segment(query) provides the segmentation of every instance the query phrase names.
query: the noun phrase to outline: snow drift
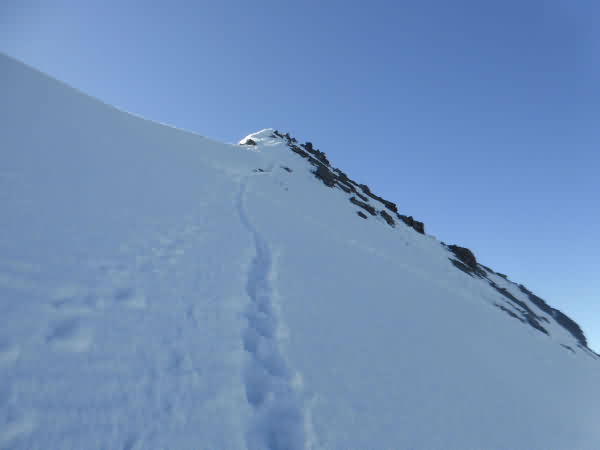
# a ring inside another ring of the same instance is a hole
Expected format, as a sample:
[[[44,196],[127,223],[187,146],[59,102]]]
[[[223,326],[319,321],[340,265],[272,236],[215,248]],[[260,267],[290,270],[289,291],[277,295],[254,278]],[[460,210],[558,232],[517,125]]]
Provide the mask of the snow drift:
[[[225,144],[136,117],[104,104],[0,54],[0,381],[0,448],[248,448],[252,449],[353,448],[596,448],[600,445],[599,362],[576,323],[521,286],[481,265],[462,248],[445,245],[422,232],[419,222],[398,212],[396,205],[371,193],[330,164],[323,152],[270,129],[250,135],[239,145]]]

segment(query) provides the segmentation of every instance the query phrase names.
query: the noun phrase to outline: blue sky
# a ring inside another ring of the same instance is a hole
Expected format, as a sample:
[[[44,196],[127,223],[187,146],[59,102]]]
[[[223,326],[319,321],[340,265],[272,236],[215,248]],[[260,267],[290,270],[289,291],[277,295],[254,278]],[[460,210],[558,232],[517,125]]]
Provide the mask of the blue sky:
[[[427,231],[442,240],[472,248],[479,261],[523,284],[580,322],[594,349],[600,350],[600,243],[599,230],[600,56],[599,2],[588,0],[433,1],[429,0],[370,2],[357,6],[348,2],[169,2],[151,7],[147,2],[93,2],[7,0],[0,5],[0,50],[111,104],[152,119],[232,142],[256,130],[272,126],[314,143],[335,164],[379,194],[398,203],[400,210],[425,222]]]

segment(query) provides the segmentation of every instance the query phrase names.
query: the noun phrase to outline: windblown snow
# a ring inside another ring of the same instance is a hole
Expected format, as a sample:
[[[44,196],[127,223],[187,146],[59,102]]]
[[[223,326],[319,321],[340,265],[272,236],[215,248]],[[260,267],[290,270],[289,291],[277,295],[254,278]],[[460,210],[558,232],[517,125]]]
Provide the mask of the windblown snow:
[[[434,237],[420,234],[400,222],[390,227],[381,215],[361,218],[343,190],[329,187],[315,178],[313,165],[290,149],[290,141],[268,129],[251,135],[240,145],[227,144],[139,118],[110,107],[0,54],[0,449],[93,449],[339,449],[394,448],[463,449],[470,448],[587,449],[600,448],[600,361],[550,310],[538,307],[519,286],[490,270],[483,277],[465,273],[449,260],[455,256]],[[380,211],[386,206],[371,198],[368,203]]]

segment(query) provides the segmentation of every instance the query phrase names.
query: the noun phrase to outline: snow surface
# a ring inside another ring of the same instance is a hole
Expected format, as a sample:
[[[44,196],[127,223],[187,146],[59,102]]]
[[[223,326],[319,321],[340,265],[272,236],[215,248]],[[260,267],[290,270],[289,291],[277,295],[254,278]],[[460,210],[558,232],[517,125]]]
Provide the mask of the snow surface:
[[[381,217],[361,219],[343,191],[326,187],[312,175],[313,168],[268,129],[249,136],[258,145],[230,145],[145,120],[110,107],[0,54],[0,448],[91,449],[192,448],[257,449],[468,448],[591,449],[600,447],[600,361],[548,316],[549,337],[494,307],[507,300],[484,280],[466,275],[448,262],[451,255],[434,237],[420,235],[402,224],[389,228]],[[528,299],[511,282],[490,273],[495,282],[525,303]]]

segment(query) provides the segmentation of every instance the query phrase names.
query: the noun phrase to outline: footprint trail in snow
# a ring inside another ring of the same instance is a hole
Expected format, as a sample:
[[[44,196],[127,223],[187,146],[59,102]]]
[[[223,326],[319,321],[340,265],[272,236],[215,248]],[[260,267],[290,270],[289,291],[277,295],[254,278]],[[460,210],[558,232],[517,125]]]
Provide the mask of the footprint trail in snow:
[[[276,293],[273,283],[276,277],[273,253],[266,241],[250,220],[246,211],[245,200],[249,177],[241,183],[237,206],[241,222],[254,238],[255,254],[249,266],[246,290],[250,300],[246,313],[248,324],[243,337],[244,348],[250,356],[245,372],[246,398],[255,411],[255,417],[247,432],[247,444],[249,449],[304,449],[307,443],[307,421],[306,402],[302,389],[300,375],[290,367],[281,349],[280,314],[274,301]]]

